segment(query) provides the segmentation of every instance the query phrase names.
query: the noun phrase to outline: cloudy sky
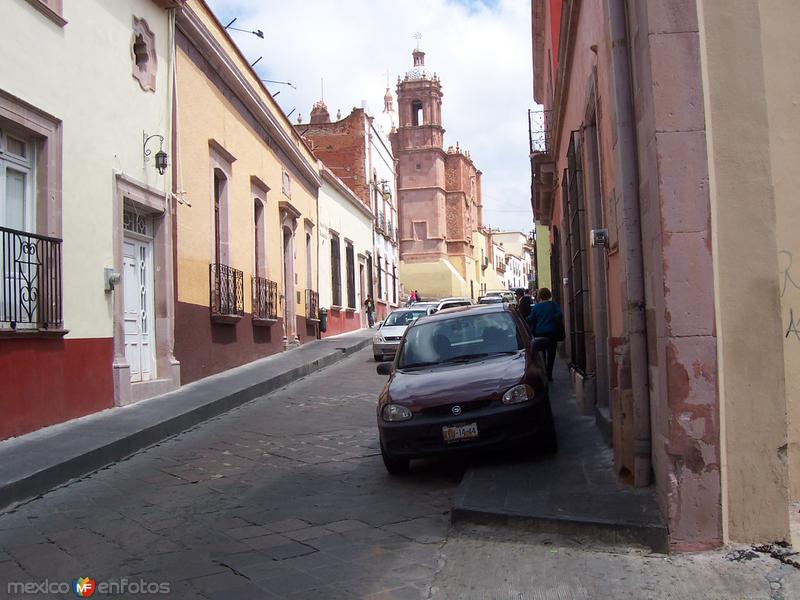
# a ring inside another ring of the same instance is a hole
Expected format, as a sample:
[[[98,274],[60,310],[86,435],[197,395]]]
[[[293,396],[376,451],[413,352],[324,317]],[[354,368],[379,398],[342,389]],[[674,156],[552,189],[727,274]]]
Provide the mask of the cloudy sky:
[[[483,174],[484,222],[494,227],[527,231],[532,228],[528,150],[527,109],[532,106],[531,41],[530,0],[236,0],[207,0],[223,25],[236,17],[235,27],[264,30],[264,39],[232,30],[231,35],[251,61],[264,57],[254,66],[263,78],[293,82],[297,90],[285,85],[267,84],[286,113],[294,109],[293,122],[299,112],[307,122],[311,106],[321,95],[320,80],[324,79],[324,99],[333,118],[339,108],[344,116],[365,100],[372,113],[381,114],[388,70],[393,92],[397,78],[411,67],[416,31],[422,34],[420,46],[426,53],[426,70],[438,73],[444,90],[442,113],[446,147],[457,142],[469,152]]]

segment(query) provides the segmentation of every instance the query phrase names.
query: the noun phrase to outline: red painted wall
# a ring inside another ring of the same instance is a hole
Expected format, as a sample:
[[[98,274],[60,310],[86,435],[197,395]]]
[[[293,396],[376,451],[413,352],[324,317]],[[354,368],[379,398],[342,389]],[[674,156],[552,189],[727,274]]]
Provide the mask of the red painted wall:
[[[553,77],[555,78],[558,65],[558,59],[560,36],[560,32],[561,16],[563,0],[550,0],[550,8],[549,6],[551,20],[552,58],[553,65],[552,66]]]
[[[86,339],[30,339],[0,339],[0,440],[30,432],[40,428],[89,414],[113,406],[113,382],[112,378],[113,342],[112,338]]]
[[[329,309],[327,315],[327,330],[321,337],[328,337],[351,331],[357,330],[361,328],[361,315],[357,312],[352,312],[341,310]]]

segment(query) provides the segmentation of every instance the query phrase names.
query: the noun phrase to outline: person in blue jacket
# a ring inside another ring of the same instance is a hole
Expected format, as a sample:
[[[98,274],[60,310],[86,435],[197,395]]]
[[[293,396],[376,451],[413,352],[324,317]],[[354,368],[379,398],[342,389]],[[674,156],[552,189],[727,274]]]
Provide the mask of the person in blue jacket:
[[[552,299],[552,294],[548,288],[539,288],[537,296],[538,302],[533,305],[526,321],[534,338],[545,338],[548,342],[544,351],[546,368],[549,381],[553,381],[552,375],[558,341],[564,339],[563,313],[559,304]]]

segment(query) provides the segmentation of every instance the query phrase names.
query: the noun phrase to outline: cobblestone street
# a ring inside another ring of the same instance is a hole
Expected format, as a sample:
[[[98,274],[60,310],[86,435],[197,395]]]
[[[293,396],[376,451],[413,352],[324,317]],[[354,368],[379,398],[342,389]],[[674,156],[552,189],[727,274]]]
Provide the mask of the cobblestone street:
[[[58,594],[15,594],[7,587],[10,582],[54,582],[63,586],[77,577],[90,577],[100,582],[169,583],[171,598],[219,599],[298,598],[434,599],[601,600],[616,598],[679,600],[698,598],[764,600],[789,600],[800,597],[800,571],[745,548],[667,556],[632,547],[606,546],[577,535],[560,536],[499,527],[462,524],[450,528],[449,515],[454,493],[468,463],[460,460],[416,462],[410,477],[393,478],[386,474],[379,455],[374,418],[375,397],[383,381],[367,348],[337,364],[42,497],[0,515],[0,598],[55,598]],[[130,591],[105,597],[146,597]]]
[[[100,581],[127,579],[170,583],[175,598],[354,598],[391,591],[394,598],[420,598],[431,583],[447,527],[451,496],[462,473],[458,463],[420,464],[412,478],[398,480],[387,476],[379,456],[374,413],[376,394],[383,383],[367,350],[344,362],[244,406],[72,484],[49,493],[0,518],[0,581],[68,581],[84,575]]]

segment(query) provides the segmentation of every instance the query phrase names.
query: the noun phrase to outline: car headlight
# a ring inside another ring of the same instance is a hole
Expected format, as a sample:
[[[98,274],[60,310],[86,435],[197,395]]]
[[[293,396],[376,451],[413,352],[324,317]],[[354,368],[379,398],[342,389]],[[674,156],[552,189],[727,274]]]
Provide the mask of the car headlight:
[[[386,421],[392,422],[397,421],[404,421],[412,418],[412,412],[407,407],[395,404],[387,404],[382,411],[382,418]]]
[[[529,385],[521,384],[513,387],[506,391],[502,398],[502,402],[505,404],[514,404],[524,402],[534,398],[534,391]]]
[[[375,336],[373,340],[376,343],[382,343],[384,342],[384,338],[379,334]]]

